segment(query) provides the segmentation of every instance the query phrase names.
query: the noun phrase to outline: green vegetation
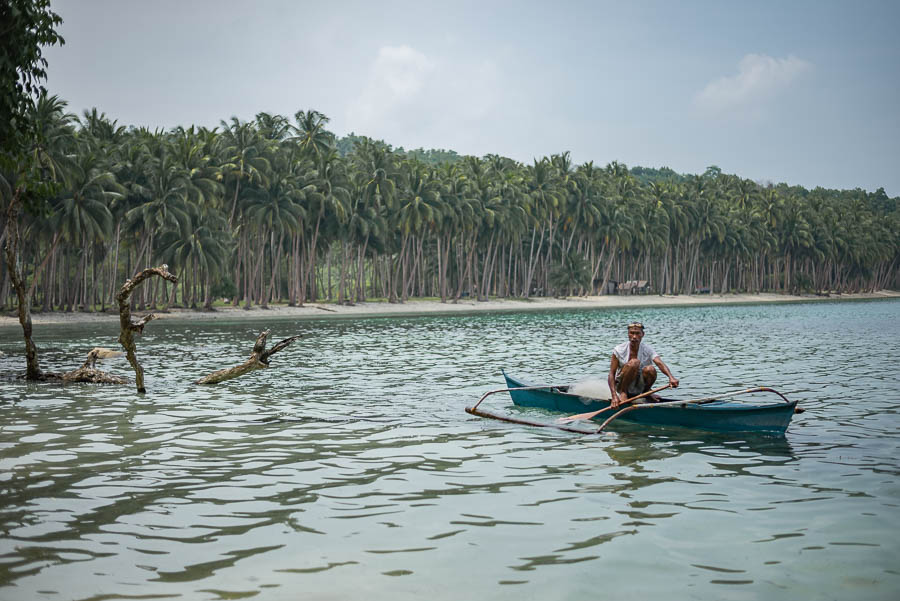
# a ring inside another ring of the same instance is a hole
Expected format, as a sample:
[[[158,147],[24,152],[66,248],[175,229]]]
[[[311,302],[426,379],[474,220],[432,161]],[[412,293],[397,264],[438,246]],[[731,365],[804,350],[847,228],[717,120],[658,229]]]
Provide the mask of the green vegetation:
[[[64,176],[62,165],[50,151],[55,144],[54,131],[48,131],[41,110],[46,108],[46,103],[33,103],[36,97],[46,100],[46,92],[40,82],[46,77],[47,60],[42,57],[41,46],[65,43],[54,29],[63,20],[49,9],[49,0],[6,0],[0,3],[0,195],[4,216],[0,239],[4,257],[0,299],[14,298],[25,344],[26,377],[31,380],[44,379],[32,335],[31,306],[37,278],[46,264],[46,260],[31,266],[31,278],[24,270],[20,243],[19,214],[21,206],[32,212],[46,215],[50,208],[45,202],[61,190],[60,178]],[[54,251],[59,240],[58,233],[52,246]]]
[[[56,33],[55,27],[63,21],[58,15],[49,10],[50,0],[4,0],[0,5],[0,142],[4,151],[16,141],[16,135],[22,132],[24,124],[22,119],[30,99],[46,91],[40,83],[46,76],[47,61],[42,55],[41,46],[63,44],[64,40]]]
[[[896,286],[900,212],[883,191],[805,189],[783,185],[765,187],[711,167],[702,175],[678,175],[668,169],[629,169],[620,163],[572,165],[568,152],[539,159],[527,166],[499,156],[461,157],[449,151],[402,151],[359,135],[339,140],[326,129],[328,118],[315,111],[299,111],[293,119],[261,112],[252,123],[233,118],[214,129],[180,127],[166,132],[122,127],[94,109],[77,120],[57,97],[40,95],[27,113],[42,142],[38,149],[46,172],[65,184],[50,200],[50,212],[24,216],[21,261],[27,274],[49,257],[35,284],[34,302],[44,310],[110,306],[116,288],[137,269],[166,262],[181,279],[180,289],[151,288],[138,293],[137,304],[208,306],[220,295],[248,307],[276,302],[294,304],[328,299],[353,303],[375,296],[401,302],[411,297],[520,297],[584,293],[604,289],[607,281],[648,280],[655,293],[687,294],[701,287],[715,291],[857,291]],[[4,282],[0,297],[7,308],[14,303]]]
[[[760,185],[710,166],[702,175],[679,174],[668,168],[573,165],[567,152],[523,164],[497,155],[461,156],[451,150],[406,150],[354,134],[338,139],[327,129],[328,117],[314,110],[297,112],[292,118],[260,112],[251,123],[233,117],[213,129],[190,126],[163,132],[122,126],[94,108],[79,118],[66,112],[66,103],[39,86],[45,75],[40,46],[64,42],[54,30],[61,21],[45,0],[10,0],[0,5],[3,28],[0,171],[1,242],[8,248],[0,273],[0,308],[18,307],[27,341],[30,335],[30,308],[94,311],[112,305],[116,289],[137,270],[164,263],[180,278],[178,288],[159,282],[139,289],[132,300],[141,308],[175,304],[212,308],[217,297],[247,308],[277,302],[357,302],[376,297],[399,303],[411,297],[440,299],[547,296],[607,291],[611,281],[645,280],[656,293],[688,294],[697,290],[807,292],[869,290],[897,286],[900,219],[896,200],[883,192]]]

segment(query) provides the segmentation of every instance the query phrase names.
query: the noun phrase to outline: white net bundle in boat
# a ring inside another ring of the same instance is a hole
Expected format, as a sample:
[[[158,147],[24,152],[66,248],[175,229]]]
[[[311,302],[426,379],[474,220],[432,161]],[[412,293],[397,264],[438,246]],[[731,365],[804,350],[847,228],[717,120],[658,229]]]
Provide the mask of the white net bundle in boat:
[[[611,396],[607,381],[596,378],[587,378],[570,385],[568,392],[579,396],[603,400],[610,400]]]

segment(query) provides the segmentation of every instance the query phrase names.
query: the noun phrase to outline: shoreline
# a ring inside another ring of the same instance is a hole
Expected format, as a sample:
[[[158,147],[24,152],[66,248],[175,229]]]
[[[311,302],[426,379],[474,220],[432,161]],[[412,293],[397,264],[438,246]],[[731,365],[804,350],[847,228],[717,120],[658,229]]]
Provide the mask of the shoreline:
[[[213,312],[174,308],[165,313],[153,311],[133,312],[135,317],[151,312],[159,319],[212,320],[313,319],[435,315],[448,314],[468,314],[484,312],[516,312],[550,310],[593,309],[614,309],[656,307],[668,307],[811,302],[832,302],[900,298],[900,292],[885,290],[877,292],[835,295],[827,297],[818,296],[786,295],[771,293],[749,294],[594,296],[582,297],[523,299],[495,299],[487,301],[465,300],[443,303],[438,300],[410,300],[404,303],[368,302],[351,305],[324,303],[307,304],[301,307],[289,307],[285,305],[274,305],[266,310],[256,306],[248,310],[238,307],[219,307]],[[118,323],[119,313],[51,312],[47,313],[32,313],[33,325],[97,323]],[[19,326],[18,317],[13,312],[5,312],[0,315],[0,326]]]

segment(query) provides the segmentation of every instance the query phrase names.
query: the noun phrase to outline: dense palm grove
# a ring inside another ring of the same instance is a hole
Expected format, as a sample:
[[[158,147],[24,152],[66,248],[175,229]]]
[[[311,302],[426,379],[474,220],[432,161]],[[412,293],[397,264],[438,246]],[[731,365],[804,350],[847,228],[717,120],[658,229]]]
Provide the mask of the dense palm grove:
[[[29,114],[36,135],[29,153],[45,179],[57,183],[48,210],[24,216],[21,266],[35,281],[34,307],[46,310],[100,310],[111,304],[116,288],[136,270],[163,263],[180,276],[180,285],[144,289],[135,301],[140,306],[210,306],[217,297],[248,307],[276,302],[295,304],[331,299],[344,303],[371,299],[519,297],[593,293],[609,290],[610,281],[647,280],[653,293],[739,292],[863,291],[897,286],[900,216],[895,199],[878,192],[761,185],[711,168],[701,175],[684,176],[665,170],[572,164],[567,152],[523,164],[499,156],[463,157],[447,151],[404,151],[364,137],[335,138],[326,128],[329,119],[315,111],[299,111],[293,119],[261,112],[251,123],[233,118],[214,129],[180,127],[167,132],[123,127],[94,110],[77,119],[56,96],[37,98]],[[14,307],[5,265],[0,276],[0,305]]]

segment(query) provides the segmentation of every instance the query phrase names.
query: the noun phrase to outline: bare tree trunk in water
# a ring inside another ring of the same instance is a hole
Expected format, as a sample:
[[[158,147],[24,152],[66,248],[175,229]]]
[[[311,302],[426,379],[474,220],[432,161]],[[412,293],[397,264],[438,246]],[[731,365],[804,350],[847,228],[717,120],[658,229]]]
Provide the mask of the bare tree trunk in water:
[[[26,351],[26,380],[45,380],[49,374],[45,374],[41,371],[38,360],[37,349],[32,337],[33,329],[31,314],[31,303],[35,285],[41,272],[54,252],[56,246],[60,238],[59,232],[55,233],[51,247],[41,264],[35,268],[32,278],[32,283],[26,290],[24,278],[18,270],[17,261],[19,249],[18,215],[21,199],[22,188],[17,186],[7,211],[7,222],[5,251],[8,276],[15,290],[18,304],[18,318],[23,329]]]
[[[156,316],[151,313],[136,321],[132,321],[129,301],[132,291],[145,280],[155,275],[174,283],[178,282],[177,277],[170,273],[166,264],[156,268],[148,268],[140,272],[125,282],[116,296],[119,307],[121,332],[118,340],[125,350],[127,358],[135,371],[137,392],[146,393],[143,377],[143,370],[136,357],[136,347],[134,341],[134,333],[142,333],[144,326]]]

